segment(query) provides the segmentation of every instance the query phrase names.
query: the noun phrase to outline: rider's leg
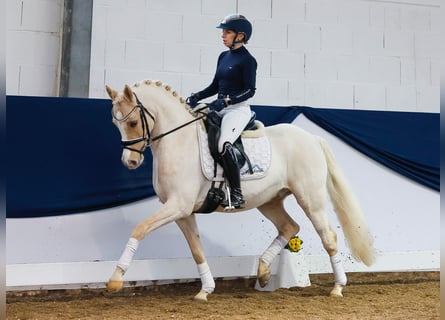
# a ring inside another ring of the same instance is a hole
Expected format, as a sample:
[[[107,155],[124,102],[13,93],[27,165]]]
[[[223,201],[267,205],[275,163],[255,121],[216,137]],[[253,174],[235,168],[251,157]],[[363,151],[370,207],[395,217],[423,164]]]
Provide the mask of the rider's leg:
[[[239,104],[230,106],[220,112],[222,116],[220,137],[218,143],[218,150],[223,168],[231,190],[231,197],[232,206],[237,208],[243,205],[244,201],[240,185],[240,171],[237,164],[237,160],[232,145],[234,142],[240,135],[251,118],[251,113],[250,106],[246,103],[241,103]]]

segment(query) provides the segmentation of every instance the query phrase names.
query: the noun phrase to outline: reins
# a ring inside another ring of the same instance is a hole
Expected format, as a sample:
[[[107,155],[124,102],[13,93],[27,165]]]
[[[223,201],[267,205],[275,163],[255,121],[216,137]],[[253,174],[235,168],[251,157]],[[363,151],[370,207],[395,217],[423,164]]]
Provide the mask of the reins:
[[[155,123],[155,118],[151,112],[145,107],[134,92],[133,93],[136,99],[136,104],[133,108],[128,115],[121,119],[117,119],[113,113],[113,118],[117,121],[122,122],[127,120],[136,109],[140,109],[140,116],[142,124],[142,131],[143,129],[142,137],[134,139],[126,140],[121,140],[121,144],[122,148],[142,154],[145,150],[147,146],[150,147],[153,142],[162,138],[193,123],[202,119],[208,115],[204,113],[200,116],[166,132],[160,134],[152,138],[150,132],[148,122],[144,114],[147,114]],[[131,147],[133,145],[144,141],[146,142],[144,146],[140,149],[136,149]],[[195,113],[201,113],[201,111],[207,108],[207,104],[206,106],[200,108],[195,111]]]
[[[193,123],[194,122],[195,122],[202,119],[208,115],[206,114],[205,113],[200,116],[181,125],[180,126],[166,132],[158,135],[151,139],[152,142],[157,140],[165,136]],[[196,110],[195,112],[198,113],[203,110],[207,108],[207,104],[206,106]],[[149,146],[151,144],[150,142]]]

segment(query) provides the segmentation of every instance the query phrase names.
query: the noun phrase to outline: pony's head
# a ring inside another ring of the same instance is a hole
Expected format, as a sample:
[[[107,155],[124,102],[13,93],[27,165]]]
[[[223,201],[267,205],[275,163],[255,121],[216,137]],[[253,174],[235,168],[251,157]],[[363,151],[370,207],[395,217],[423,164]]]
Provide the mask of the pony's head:
[[[144,159],[143,152],[147,147],[152,146],[152,142],[157,140],[202,118],[204,115],[199,115],[193,111],[183,98],[179,96],[177,92],[172,90],[169,85],[165,85],[160,81],[145,80],[142,82],[137,82],[131,87],[126,84],[121,94],[107,85],[106,90],[113,103],[112,116],[114,125],[119,129],[121,136],[121,143],[123,148],[122,161],[127,168],[132,169],[136,169],[141,165]],[[170,130],[163,133],[157,132],[157,135],[152,137],[152,129],[154,134],[162,125],[155,126],[155,116],[158,124],[162,118],[168,119],[169,123],[178,125]],[[185,107],[181,109],[173,108],[178,105]],[[142,104],[141,100],[147,104],[147,108]],[[193,120],[187,121],[191,115]]]
[[[123,149],[121,160],[126,167],[130,169],[136,169],[141,165],[144,159],[143,153],[150,141],[150,131],[147,116],[154,118],[151,114],[142,104],[128,85],[125,85],[122,94],[107,85],[106,90],[112,101],[112,120],[114,124],[118,129],[121,135],[121,142]]]

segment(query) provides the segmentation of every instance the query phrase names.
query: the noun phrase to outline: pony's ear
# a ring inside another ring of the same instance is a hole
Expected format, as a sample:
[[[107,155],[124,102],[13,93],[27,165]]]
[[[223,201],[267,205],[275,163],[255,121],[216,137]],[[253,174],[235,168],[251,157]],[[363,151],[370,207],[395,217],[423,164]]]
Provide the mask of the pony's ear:
[[[124,98],[128,100],[130,102],[132,102],[134,97],[133,92],[130,86],[126,84],[123,92],[124,94]]]
[[[109,96],[112,100],[116,100],[114,99],[118,96],[118,92],[107,85],[106,86],[106,90]]]

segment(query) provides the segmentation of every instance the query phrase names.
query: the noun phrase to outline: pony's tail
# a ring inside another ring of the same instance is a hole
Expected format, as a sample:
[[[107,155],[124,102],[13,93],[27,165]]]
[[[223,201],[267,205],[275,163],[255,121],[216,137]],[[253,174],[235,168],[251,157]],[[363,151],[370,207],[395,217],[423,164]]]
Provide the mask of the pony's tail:
[[[375,251],[373,245],[373,238],[367,226],[361,209],[358,201],[350,188],[346,179],[342,171],[338,165],[330,148],[326,142],[320,138],[320,143],[324,153],[327,162],[328,170],[327,188],[335,211],[342,227],[348,245],[351,251],[352,255],[357,261],[361,261],[369,267],[375,260]]]

